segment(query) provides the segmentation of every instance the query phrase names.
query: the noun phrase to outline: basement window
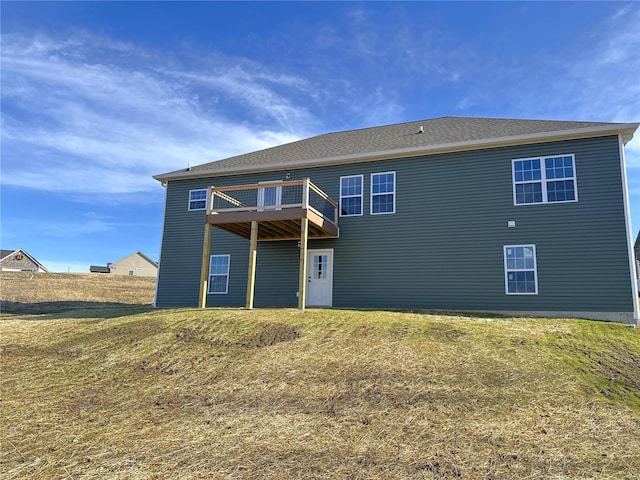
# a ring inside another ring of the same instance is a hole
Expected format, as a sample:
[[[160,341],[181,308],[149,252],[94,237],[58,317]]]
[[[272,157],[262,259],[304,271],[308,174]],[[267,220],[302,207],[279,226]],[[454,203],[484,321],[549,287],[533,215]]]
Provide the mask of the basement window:
[[[504,246],[505,286],[507,295],[534,295],[538,293],[537,275],[536,254],[535,245],[516,245],[514,246]]]
[[[230,261],[230,255],[213,255],[210,257],[209,272],[209,284],[208,293],[213,294],[227,294],[228,292],[229,273]]]

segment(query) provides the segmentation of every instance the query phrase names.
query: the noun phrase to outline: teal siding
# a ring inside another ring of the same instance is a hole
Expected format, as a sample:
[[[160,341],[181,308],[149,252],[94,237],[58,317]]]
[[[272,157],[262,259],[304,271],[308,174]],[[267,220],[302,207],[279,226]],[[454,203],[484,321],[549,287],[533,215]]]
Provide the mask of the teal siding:
[[[633,312],[617,136],[597,138],[435,155],[422,157],[205,179],[169,182],[157,299],[158,306],[197,304],[204,212],[187,212],[188,190],[213,185],[232,185],[284,179],[288,172],[292,179],[308,177],[335,200],[339,201],[339,176],[364,174],[364,216],[339,217],[340,238],[311,241],[309,248],[334,248],[333,307],[548,311]],[[512,159],[574,153],[579,202],[559,204],[513,205]],[[258,251],[255,306],[296,306],[299,252],[296,241],[260,242]],[[245,305],[248,241],[214,229],[211,253],[232,255],[229,295],[208,295],[208,305]],[[503,245],[530,244],[536,245],[539,295],[505,295]],[[370,215],[370,173],[396,171],[396,214]],[[506,227],[509,220],[516,221],[516,228]]]

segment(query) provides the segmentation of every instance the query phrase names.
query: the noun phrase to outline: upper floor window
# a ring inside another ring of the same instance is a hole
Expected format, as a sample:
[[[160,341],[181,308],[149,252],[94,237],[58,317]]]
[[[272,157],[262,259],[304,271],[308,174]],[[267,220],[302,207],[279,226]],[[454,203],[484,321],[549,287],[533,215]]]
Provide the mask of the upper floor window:
[[[514,205],[524,204],[568,202],[577,201],[575,162],[574,154],[527,159],[512,160]]]
[[[371,175],[371,205],[370,210],[372,215],[377,214],[384,214],[395,213],[395,172],[386,172],[382,173],[375,173]]]
[[[200,189],[196,190],[189,190],[189,200],[188,209],[189,211],[196,210],[204,210],[206,207],[207,189]]]
[[[354,216],[363,214],[363,175],[355,175],[351,176],[340,177],[340,216]]]

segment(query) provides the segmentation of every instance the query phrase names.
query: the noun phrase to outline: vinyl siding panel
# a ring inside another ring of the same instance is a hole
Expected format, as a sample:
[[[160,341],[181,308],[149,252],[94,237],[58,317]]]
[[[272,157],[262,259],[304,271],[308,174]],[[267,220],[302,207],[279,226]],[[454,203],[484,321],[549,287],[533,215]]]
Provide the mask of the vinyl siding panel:
[[[339,217],[340,238],[310,241],[309,248],[334,248],[333,307],[545,311],[633,312],[633,306],[623,206],[622,182],[617,136],[565,141],[336,166],[172,182],[168,183],[166,215],[158,288],[158,305],[197,305],[204,212],[187,212],[188,190],[213,185],[232,185],[284,179],[289,172],[291,179],[309,178],[335,200],[339,201],[339,176],[364,174],[363,216]],[[513,202],[512,159],[574,153],[579,202],[514,206]],[[296,241],[261,242],[258,247],[255,306],[296,306],[299,253]],[[208,295],[208,305],[245,305],[248,241],[213,229],[212,253],[232,254],[229,295]],[[536,245],[539,295],[505,295],[503,245]],[[396,171],[396,214],[370,215],[371,173]],[[517,223],[514,229],[506,225],[511,219]]]

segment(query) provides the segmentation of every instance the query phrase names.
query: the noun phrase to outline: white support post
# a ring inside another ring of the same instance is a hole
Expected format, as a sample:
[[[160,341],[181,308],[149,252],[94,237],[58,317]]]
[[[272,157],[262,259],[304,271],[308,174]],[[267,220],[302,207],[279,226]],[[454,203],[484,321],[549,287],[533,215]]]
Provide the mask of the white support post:
[[[309,185],[310,181],[308,177],[303,180],[302,201],[302,208],[304,209],[308,209],[309,207],[309,190],[310,186]]]

